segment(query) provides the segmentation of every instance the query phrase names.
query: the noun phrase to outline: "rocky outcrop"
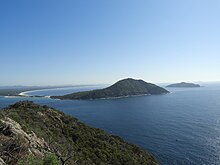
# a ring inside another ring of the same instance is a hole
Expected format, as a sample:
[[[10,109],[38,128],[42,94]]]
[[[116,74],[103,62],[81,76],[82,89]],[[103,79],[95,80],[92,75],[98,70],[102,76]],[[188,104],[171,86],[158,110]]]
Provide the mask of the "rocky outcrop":
[[[13,163],[14,160],[18,159],[24,155],[30,154],[43,157],[50,149],[48,145],[43,138],[38,138],[36,135],[33,131],[29,134],[23,130],[20,124],[10,118],[6,117],[5,118],[0,120],[0,142],[1,154],[0,165],[2,161],[2,165],[5,159],[8,163],[9,162]]]
[[[5,165],[5,163],[0,157],[0,165]]]

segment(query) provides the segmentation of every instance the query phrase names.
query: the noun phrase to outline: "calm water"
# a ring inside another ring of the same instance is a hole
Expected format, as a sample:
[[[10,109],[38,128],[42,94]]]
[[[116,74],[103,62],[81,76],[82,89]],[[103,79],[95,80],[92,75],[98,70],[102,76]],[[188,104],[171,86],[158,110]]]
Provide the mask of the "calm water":
[[[61,110],[68,114],[72,115],[78,118],[82,121],[92,126],[98,127],[103,129],[110,133],[118,135],[130,142],[134,143],[151,152],[162,164],[169,165],[175,164],[178,165],[196,164],[194,165],[214,165],[220,164],[220,86],[216,85],[207,85],[206,87],[190,89],[169,89],[172,93],[165,95],[149,96],[133,97],[121,99],[98,100],[92,101],[66,101],[54,100],[43,98],[31,98],[28,100],[34,100],[34,103],[45,104]],[[19,100],[26,100],[26,98],[6,98],[0,97],[0,109]],[[35,95],[39,95],[36,91]]]

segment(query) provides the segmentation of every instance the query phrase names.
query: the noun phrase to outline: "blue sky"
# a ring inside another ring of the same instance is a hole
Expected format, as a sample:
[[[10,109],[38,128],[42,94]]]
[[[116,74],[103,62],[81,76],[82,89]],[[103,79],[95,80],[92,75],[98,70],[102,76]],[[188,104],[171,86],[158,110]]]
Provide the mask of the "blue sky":
[[[186,0],[182,1],[172,0],[73,0],[6,0],[0,2],[0,74],[1,78],[0,85],[50,85],[81,84],[112,83],[118,80],[126,77],[141,78],[146,81],[158,83],[163,82],[196,81],[220,81],[220,1],[216,0]]]

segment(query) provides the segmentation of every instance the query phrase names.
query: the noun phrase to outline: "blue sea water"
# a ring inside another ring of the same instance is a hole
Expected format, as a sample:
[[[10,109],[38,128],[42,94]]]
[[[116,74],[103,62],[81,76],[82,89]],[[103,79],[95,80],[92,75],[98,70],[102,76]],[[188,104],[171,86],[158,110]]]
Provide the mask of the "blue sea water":
[[[91,101],[69,100],[55,100],[44,98],[28,98],[36,103],[49,105],[75,117],[89,125],[103,129],[112,134],[120,136],[130,142],[134,143],[150,152],[159,160],[162,165],[215,165],[220,164],[220,85],[209,85],[199,88],[181,88],[177,89],[173,88],[169,88],[171,94],[161,95],[143,96],[118,99],[95,100]],[[0,108],[6,107],[8,105],[20,100],[27,100],[27,98],[8,98],[0,97]],[[36,92],[33,94],[37,95],[40,94]],[[48,95],[48,93],[44,93],[44,95]]]

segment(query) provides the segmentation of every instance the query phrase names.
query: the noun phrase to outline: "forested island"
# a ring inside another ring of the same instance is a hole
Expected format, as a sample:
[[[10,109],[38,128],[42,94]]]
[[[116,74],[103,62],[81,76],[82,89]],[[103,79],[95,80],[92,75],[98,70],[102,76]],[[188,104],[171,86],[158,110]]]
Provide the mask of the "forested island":
[[[62,96],[51,96],[51,98],[58,99],[79,99],[83,100],[94,99],[98,99],[115,98],[131,96],[144,95],[148,95],[163,94],[170,93],[167,90],[154,84],[145,82],[146,81],[140,80],[136,80],[131,78],[127,78],[119,81],[114,84],[113,85],[103,89],[99,89],[90,91],[86,91],[69,94]]]
[[[182,82],[181,83],[177,83],[168,85],[167,87],[202,87],[198,84],[190,83]]]

